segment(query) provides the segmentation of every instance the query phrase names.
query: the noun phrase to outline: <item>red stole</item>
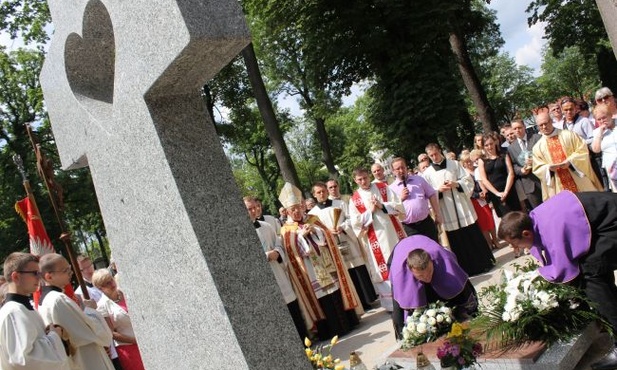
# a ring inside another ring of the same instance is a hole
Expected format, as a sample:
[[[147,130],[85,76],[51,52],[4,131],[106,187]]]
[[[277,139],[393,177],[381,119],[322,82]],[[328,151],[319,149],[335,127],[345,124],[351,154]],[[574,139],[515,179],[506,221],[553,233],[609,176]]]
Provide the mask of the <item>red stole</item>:
[[[567,158],[562,145],[559,139],[559,135],[555,135],[547,138],[547,146],[553,163],[560,163],[565,162]],[[568,190],[574,192],[579,192],[576,184],[569,169],[569,168],[564,169],[560,168],[555,171],[561,182],[562,190]]]
[[[379,272],[380,272],[381,276],[384,281],[388,280],[389,273],[385,259],[373,225],[372,223],[368,228],[367,233],[371,251],[377,263]],[[365,213],[367,209],[358,191],[355,191],[352,197],[353,202],[357,209],[361,214]],[[405,234],[397,218],[393,215],[388,215],[396,231],[399,240],[405,238]],[[382,202],[387,202],[387,184],[383,183],[375,183],[382,198]]]

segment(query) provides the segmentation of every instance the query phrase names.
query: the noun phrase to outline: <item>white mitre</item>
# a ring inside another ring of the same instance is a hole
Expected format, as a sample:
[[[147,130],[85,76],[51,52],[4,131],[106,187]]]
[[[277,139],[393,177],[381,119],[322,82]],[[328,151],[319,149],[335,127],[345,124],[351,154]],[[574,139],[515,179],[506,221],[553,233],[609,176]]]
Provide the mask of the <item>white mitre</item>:
[[[284,208],[289,208],[294,205],[302,204],[302,191],[290,183],[286,182],[281,191],[279,196],[279,200]]]

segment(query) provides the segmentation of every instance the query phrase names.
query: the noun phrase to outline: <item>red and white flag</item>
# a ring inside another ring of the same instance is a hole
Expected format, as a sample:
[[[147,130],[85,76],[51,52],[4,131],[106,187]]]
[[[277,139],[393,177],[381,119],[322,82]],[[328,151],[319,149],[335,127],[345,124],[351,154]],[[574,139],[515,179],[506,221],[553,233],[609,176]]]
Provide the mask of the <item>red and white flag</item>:
[[[39,257],[45,254],[56,252],[47,233],[41,218],[34,198],[29,193],[28,197],[16,202],[15,207],[16,211],[22,218],[27,225],[30,244],[30,253]],[[65,294],[75,300],[75,295],[72,287],[69,283],[64,289]],[[40,291],[36,291],[33,296],[35,305],[38,306],[40,294]]]

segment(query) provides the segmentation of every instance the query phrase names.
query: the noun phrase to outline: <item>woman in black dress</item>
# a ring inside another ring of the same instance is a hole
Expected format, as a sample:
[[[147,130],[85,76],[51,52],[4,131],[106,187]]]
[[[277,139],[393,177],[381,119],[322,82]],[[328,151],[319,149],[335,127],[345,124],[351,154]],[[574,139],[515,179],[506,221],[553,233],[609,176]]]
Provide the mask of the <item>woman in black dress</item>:
[[[510,157],[506,154],[500,154],[498,146],[499,142],[496,132],[484,135],[484,145],[485,157],[478,160],[478,166],[482,183],[489,190],[488,197],[492,204],[498,217],[502,217],[509,212],[521,210],[519,201],[514,186],[515,175]],[[516,258],[521,254],[517,247],[514,251]]]

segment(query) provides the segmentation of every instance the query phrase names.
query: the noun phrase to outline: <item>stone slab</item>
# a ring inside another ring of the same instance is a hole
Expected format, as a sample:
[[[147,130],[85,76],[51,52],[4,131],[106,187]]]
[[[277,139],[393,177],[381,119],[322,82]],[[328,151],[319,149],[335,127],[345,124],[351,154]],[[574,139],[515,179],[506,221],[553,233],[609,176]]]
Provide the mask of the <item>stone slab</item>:
[[[146,369],[310,369],[304,351],[244,206],[229,165],[200,93],[202,86],[247,45],[250,40],[240,3],[234,0],[49,0],[54,32],[41,77],[45,100],[63,167],[67,169],[89,165],[113,254],[118,268]]]
[[[481,369],[486,370],[573,370],[594,340],[599,334],[599,329],[597,325],[591,324],[578,336],[567,342],[556,343],[547,349],[544,344],[534,343],[516,350],[504,351],[491,351],[483,354],[478,360]],[[442,345],[444,339],[410,349],[405,351],[398,349],[388,356],[387,360],[395,362],[407,369],[416,369],[416,356],[421,350],[436,368],[440,368],[439,360],[436,355],[438,347]]]
[[[602,19],[606,29],[614,52],[617,58],[617,0],[596,0],[597,5],[599,9]]]

